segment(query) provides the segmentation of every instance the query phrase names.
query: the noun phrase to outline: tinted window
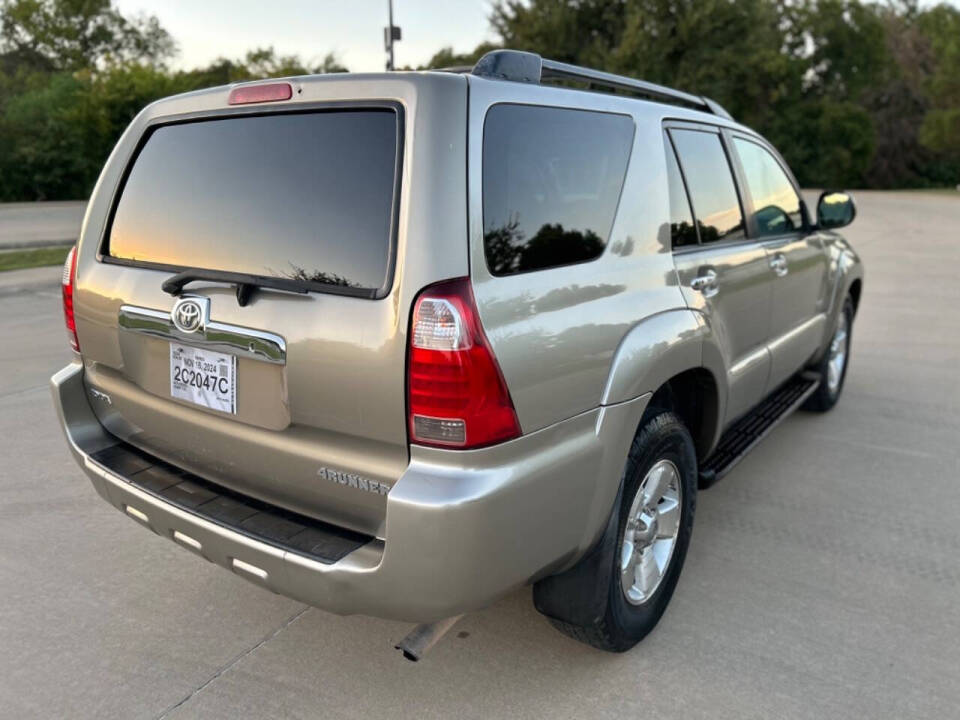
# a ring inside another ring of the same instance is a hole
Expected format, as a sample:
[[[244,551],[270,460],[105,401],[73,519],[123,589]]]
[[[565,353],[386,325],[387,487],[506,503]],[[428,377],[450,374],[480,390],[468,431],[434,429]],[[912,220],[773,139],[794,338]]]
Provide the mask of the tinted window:
[[[721,240],[734,240],[744,237],[744,226],[742,214],[730,166],[718,135],[713,133],[685,130],[670,130],[682,166],[699,230],[701,242],[706,243]]]
[[[175,266],[233,271],[362,289],[380,289],[388,280],[397,152],[397,114],[391,111],[363,110],[221,119],[159,127],[151,134],[135,161],[116,209],[109,241],[111,257]]]
[[[803,224],[800,206],[800,199],[788,177],[776,159],[765,149],[758,144],[736,137],[735,144],[741,162],[753,204],[758,235],[765,236],[787,233],[801,229]]]
[[[612,226],[630,153],[634,126],[631,117],[596,112],[504,104],[492,107],[486,116],[483,149],[483,211],[485,254],[490,271],[499,276],[592,260],[602,253]]]
[[[697,245],[698,237],[684,183],[675,155],[674,150],[668,139],[666,144],[667,162],[671,218],[671,230],[672,244],[674,248],[689,245]]]

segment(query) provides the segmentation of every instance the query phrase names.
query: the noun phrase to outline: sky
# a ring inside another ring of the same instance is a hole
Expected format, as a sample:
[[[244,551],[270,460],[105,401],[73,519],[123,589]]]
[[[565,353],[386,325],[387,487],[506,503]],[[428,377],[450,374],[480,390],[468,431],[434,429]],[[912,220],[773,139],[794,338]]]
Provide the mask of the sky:
[[[177,42],[180,51],[171,64],[175,69],[187,69],[205,65],[220,56],[239,58],[252,48],[273,46],[278,54],[299,54],[308,64],[318,64],[328,52],[334,52],[340,62],[353,71],[379,71],[384,69],[383,29],[388,23],[388,0],[273,0],[267,3],[248,0],[114,0],[124,15],[154,14]],[[396,67],[421,65],[443,46],[452,45],[456,51],[468,51],[493,35],[488,22],[489,0],[394,0],[394,24],[401,27],[403,39],[394,45]]]

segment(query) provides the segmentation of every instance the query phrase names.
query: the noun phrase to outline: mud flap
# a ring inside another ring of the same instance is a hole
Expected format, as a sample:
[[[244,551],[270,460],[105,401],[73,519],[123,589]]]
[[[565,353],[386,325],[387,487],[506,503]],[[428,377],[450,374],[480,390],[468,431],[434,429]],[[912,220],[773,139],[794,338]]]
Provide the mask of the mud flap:
[[[624,483],[622,479],[604,532],[597,544],[573,567],[559,574],[542,579],[534,584],[533,597],[535,607],[541,614],[554,619],[580,626],[597,625],[605,615],[614,567],[614,554],[616,549],[620,510]]]

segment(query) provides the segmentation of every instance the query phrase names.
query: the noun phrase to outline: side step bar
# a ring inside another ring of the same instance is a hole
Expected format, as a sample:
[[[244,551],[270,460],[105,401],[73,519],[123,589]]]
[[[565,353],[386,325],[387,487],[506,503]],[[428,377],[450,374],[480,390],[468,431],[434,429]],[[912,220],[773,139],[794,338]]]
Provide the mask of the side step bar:
[[[805,372],[794,377],[769,396],[759,405],[725,431],[717,447],[699,470],[699,488],[707,488],[722,478],[768,435],[777,425],[796,410],[819,386],[821,379],[817,373]]]

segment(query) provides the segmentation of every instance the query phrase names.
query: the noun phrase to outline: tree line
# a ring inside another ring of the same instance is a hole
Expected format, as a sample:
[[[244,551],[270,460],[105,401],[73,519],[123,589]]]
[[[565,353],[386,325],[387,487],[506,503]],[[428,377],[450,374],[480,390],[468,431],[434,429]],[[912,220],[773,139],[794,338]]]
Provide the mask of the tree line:
[[[526,49],[554,59],[633,76],[713,97],[739,120],[763,133],[780,149],[803,185],[876,188],[952,186],[960,182],[960,10],[946,3],[921,7],[917,0],[870,2],[862,0],[495,0],[489,20],[497,38],[463,55],[441,48],[423,68],[469,65],[494,46]],[[271,47],[254,50],[241,59],[221,58],[206,67],[186,71],[169,69],[177,45],[155,17],[124,17],[109,0],[0,0],[0,201],[86,198],[116,140],[136,113],[149,102],[171,94],[253,78],[346,71],[332,54],[313,66],[297,56],[278,55]]]

